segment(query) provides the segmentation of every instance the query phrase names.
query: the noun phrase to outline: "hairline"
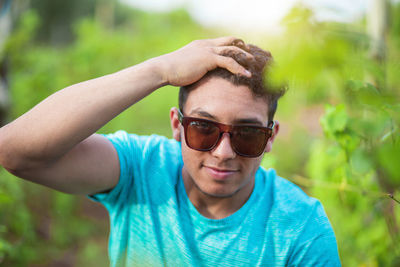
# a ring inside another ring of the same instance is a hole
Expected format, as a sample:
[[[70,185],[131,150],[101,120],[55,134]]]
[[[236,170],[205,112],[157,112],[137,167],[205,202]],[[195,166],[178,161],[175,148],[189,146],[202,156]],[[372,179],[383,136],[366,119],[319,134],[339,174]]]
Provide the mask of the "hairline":
[[[180,92],[184,90],[186,90],[186,94],[185,99],[181,99],[181,93],[179,93],[179,108],[183,113],[183,110],[187,101],[188,97],[192,90],[194,90],[204,81],[211,78],[219,78],[227,81],[236,86],[245,86],[247,90],[249,90],[254,100],[258,99],[262,99],[267,106],[267,111],[268,121],[273,120],[273,114],[271,119],[270,116],[270,111],[271,105],[274,101],[271,101],[268,96],[268,94],[263,95],[259,95],[254,92],[251,87],[245,84],[239,83],[234,81],[228,77],[225,77],[217,75],[210,74],[210,72],[206,73],[202,78],[195,82],[191,84],[185,86],[181,86],[179,90]],[[275,114],[276,108],[273,113]],[[276,100],[275,100],[276,103],[278,101]]]

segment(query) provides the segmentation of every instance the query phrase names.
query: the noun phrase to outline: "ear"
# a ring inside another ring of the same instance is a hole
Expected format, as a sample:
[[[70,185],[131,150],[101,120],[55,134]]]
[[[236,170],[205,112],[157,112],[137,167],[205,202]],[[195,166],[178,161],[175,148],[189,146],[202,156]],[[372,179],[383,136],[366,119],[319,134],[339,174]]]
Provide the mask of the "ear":
[[[277,121],[275,121],[274,129],[272,135],[269,139],[265,148],[265,151],[263,152],[270,152],[272,149],[272,145],[275,139],[275,138],[279,131],[279,122]]]
[[[172,132],[173,137],[175,140],[180,142],[181,140],[181,125],[178,118],[178,109],[175,107],[174,107],[170,109],[170,120]]]

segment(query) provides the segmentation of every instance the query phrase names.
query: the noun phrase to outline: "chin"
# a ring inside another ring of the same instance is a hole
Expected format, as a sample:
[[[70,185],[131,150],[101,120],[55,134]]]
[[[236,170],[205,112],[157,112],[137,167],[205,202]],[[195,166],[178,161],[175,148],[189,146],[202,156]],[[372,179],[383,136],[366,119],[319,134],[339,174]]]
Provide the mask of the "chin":
[[[219,198],[229,198],[233,196],[240,191],[240,188],[237,189],[221,188],[221,186],[216,186],[220,188],[210,188],[204,189],[198,188],[202,193],[210,197]]]

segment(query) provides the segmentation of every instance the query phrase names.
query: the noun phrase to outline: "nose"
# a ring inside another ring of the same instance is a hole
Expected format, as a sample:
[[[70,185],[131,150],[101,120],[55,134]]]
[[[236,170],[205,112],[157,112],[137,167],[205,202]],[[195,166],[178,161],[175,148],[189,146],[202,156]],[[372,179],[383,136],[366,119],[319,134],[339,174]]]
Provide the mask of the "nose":
[[[236,157],[236,153],[233,149],[231,145],[230,138],[230,134],[228,133],[223,133],[219,141],[215,147],[211,150],[211,154],[216,157],[222,159],[226,160],[227,159],[232,159]]]

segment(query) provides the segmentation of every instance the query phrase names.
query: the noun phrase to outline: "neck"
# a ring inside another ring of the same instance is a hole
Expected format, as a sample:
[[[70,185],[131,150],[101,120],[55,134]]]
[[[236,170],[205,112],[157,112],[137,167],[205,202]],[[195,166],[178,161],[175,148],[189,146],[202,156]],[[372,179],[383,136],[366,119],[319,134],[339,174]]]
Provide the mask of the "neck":
[[[190,175],[183,169],[183,180],[185,188],[187,194],[189,199],[196,208],[200,214],[208,218],[213,219],[221,219],[229,216],[241,208],[246,202],[249,198],[253,190],[254,186],[254,176],[249,182],[232,194],[228,196],[214,196],[202,191],[196,184]]]

